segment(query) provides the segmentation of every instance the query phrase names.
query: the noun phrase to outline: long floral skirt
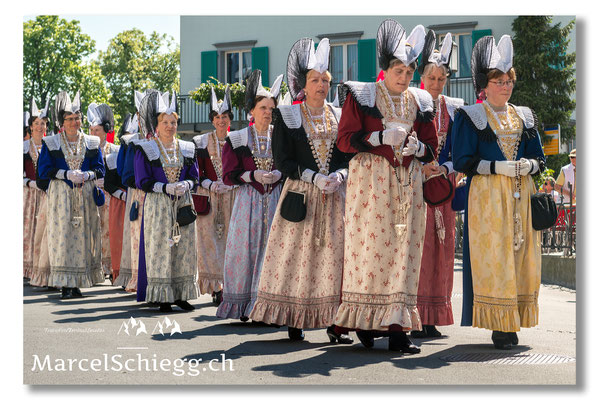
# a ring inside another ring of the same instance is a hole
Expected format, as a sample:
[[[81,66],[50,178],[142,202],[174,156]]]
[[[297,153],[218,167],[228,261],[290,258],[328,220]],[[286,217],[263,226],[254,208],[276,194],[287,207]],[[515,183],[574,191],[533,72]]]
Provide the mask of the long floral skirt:
[[[42,286],[47,286],[50,273],[50,265],[48,249],[47,222],[47,202],[48,198],[46,193],[40,190],[37,191],[41,192],[39,202],[39,206],[36,218],[36,223],[33,241],[33,269],[30,282],[30,285],[44,287]]]
[[[305,193],[306,207],[306,218],[300,222],[290,222],[281,216],[281,201],[279,202],[269,234],[258,290],[258,297],[249,317],[254,320],[300,328],[321,328],[333,325],[340,300],[344,247],[343,242],[344,232],[345,184],[332,194],[325,195],[314,185],[298,180],[288,179],[284,186],[281,195],[282,200],[291,191]]]
[[[400,184],[395,170],[384,157],[368,153],[359,153],[350,161],[347,187],[345,217],[345,246],[341,304],[336,315],[335,324],[344,328],[382,331],[395,330],[397,326],[404,330],[421,330],[421,324],[416,302],[426,220],[426,209],[423,199],[422,186],[423,176],[421,164],[414,160],[408,168],[399,167],[397,173],[401,180]]]
[[[33,270],[34,256],[35,247],[34,242],[35,230],[36,232],[37,216],[39,215],[43,191],[38,189],[23,186],[23,277],[27,278],[31,278]]]
[[[109,275],[112,273],[111,266],[110,238],[109,221],[109,212],[111,200],[110,198],[111,196],[106,192],[104,192],[105,196],[105,204],[98,208],[99,213],[100,217],[101,231],[102,251],[102,268],[104,274]]]
[[[514,178],[498,175],[483,176],[478,175],[472,178],[468,201],[468,231],[472,278],[474,296],[472,326],[506,332],[517,332],[522,327],[532,327],[538,325],[539,311],[538,299],[541,277],[541,232],[532,229],[530,197],[535,191],[534,183],[530,175],[522,178],[520,200],[514,199]],[[514,243],[515,237],[523,239],[517,247]],[[519,216],[521,224],[514,219],[515,210]]]
[[[130,292],[135,292],[137,288],[137,276],[139,264],[139,252],[142,216],[145,194],[142,190],[129,188],[127,194],[127,206],[125,212],[123,230],[123,242],[120,267],[119,276],[114,283],[115,286],[125,286],[125,289]],[[138,203],[138,218],[134,221],[130,221],[130,213],[132,205],[136,200]]]
[[[181,300],[185,301],[197,298],[196,271],[196,231],[194,222],[180,228],[180,239],[177,245],[169,246],[169,240],[172,236],[172,229],[176,215],[173,210],[173,201],[168,195],[161,193],[148,193],[145,200],[143,209],[144,227],[144,246],[147,281],[146,296],[145,301],[149,302],[172,303],[176,300]]]
[[[281,185],[279,185],[269,194],[262,195],[250,185],[244,185],[239,188],[234,204],[227,239],[227,246],[225,255],[223,299],[216,312],[216,316],[222,318],[238,318],[249,315],[256,299],[264,254],[268,234],[277,206],[281,191]]]
[[[110,242],[111,261],[113,278],[114,281],[118,278],[120,270],[120,266],[123,242],[123,234],[126,206],[126,202],[115,197],[110,198],[109,220]]]
[[[455,212],[451,207],[451,201],[442,205],[433,207],[427,206],[426,228],[418,288],[417,305],[421,320],[423,325],[435,325],[440,326],[454,324],[451,299],[453,285],[455,242]]]
[[[81,188],[72,189],[62,180],[51,180],[48,191],[48,201],[47,230],[51,271],[48,280],[48,286],[85,288],[104,281],[102,273],[101,256],[100,221],[97,207],[94,201],[92,193],[95,187],[93,182],[85,182]],[[72,216],[81,216],[78,228],[72,225]]]
[[[196,220],[197,238],[196,242],[197,254],[198,278],[197,282],[199,287],[200,294],[212,294],[213,292],[222,290],[223,286],[223,275],[226,245],[232,211],[237,189],[221,194],[209,193],[205,188],[200,188],[198,193],[210,196],[211,209],[207,215],[198,215]]]

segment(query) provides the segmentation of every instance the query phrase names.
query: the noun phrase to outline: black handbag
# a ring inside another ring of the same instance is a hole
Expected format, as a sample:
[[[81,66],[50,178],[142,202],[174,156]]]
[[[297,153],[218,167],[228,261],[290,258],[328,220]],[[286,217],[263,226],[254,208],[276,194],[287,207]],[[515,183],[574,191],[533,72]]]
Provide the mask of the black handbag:
[[[558,215],[556,205],[552,195],[547,193],[536,193],[531,196],[531,205],[532,225],[535,230],[544,230],[552,227],[556,222]]]
[[[305,193],[293,191],[289,190],[286,195],[282,203],[281,208],[281,216],[285,219],[291,222],[299,222],[304,220],[306,216],[306,210]]]
[[[137,220],[139,212],[138,209],[139,205],[138,201],[133,201],[131,205],[130,213],[129,217],[130,221],[134,221]]]
[[[177,214],[177,221],[180,227],[188,225],[192,223],[196,220],[197,216],[196,212],[193,208],[191,204],[188,204],[178,209]]]
[[[192,197],[190,191],[186,191],[184,197],[177,200],[177,205],[182,204],[177,209],[177,224],[181,227],[194,223],[197,217],[197,213],[193,206]]]

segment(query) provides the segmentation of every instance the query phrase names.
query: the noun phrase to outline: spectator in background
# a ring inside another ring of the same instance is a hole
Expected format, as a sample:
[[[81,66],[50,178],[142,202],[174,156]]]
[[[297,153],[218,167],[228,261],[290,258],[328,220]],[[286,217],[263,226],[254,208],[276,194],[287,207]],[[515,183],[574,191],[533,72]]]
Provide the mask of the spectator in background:
[[[576,204],[576,149],[574,149],[569,153],[570,163],[562,168],[556,182],[555,188],[563,197],[563,202],[566,203]]]
[[[539,190],[539,192],[552,194],[555,202],[560,205],[561,201],[560,194],[555,190],[555,186],[556,180],[552,177],[547,177],[544,182],[542,186]]]

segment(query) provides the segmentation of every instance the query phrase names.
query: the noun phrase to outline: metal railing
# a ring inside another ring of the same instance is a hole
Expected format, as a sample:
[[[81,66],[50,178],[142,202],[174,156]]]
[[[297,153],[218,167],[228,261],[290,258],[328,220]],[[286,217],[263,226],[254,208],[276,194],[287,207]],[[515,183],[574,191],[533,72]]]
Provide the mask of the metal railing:
[[[563,203],[563,195],[560,195],[561,203],[557,205],[558,218],[555,225],[547,230],[542,231],[542,251],[544,254],[553,253],[563,253],[564,256],[571,256],[576,254],[576,204],[568,203]]]
[[[189,95],[178,95],[178,102],[180,114],[181,124],[209,123],[210,104],[206,103],[199,104]],[[238,110],[236,106],[232,110],[235,120],[238,118]]]

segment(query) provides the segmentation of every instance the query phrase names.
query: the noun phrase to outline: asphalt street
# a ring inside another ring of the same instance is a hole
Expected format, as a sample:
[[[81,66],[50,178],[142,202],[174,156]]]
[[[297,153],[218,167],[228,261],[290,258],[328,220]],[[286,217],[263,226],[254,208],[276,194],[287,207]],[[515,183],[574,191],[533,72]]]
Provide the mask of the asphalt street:
[[[271,385],[289,384],[304,385],[388,384],[399,385],[477,385],[481,384],[538,385],[576,385],[576,291],[542,284],[540,295],[540,325],[519,332],[520,344],[507,352],[494,349],[488,330],[459,326],[462,300],[462,273],[460,261],[456,260],[454,280],[453,308],[456,324],[438,328],[446,336],[436,339],[412,339],[423,348],[418,355],[405,355],[387,351],[387,338],[377,339],[373,349],[364,349],[353,332],[354,345],[330,344],[324,329],[307,330],[304,342],[289,342],[286,327],[277,328],[236,320],[217,319],[210,295],[205,295],[191,302],[197,308],[190,312],[177,311],[166,315],[147,305],[136,302],[134,295],[105,283],[82,291],[85,298],[60,301],[60,292],[24,285],[24,354],[23,375],[25,384],[120,384]]]

